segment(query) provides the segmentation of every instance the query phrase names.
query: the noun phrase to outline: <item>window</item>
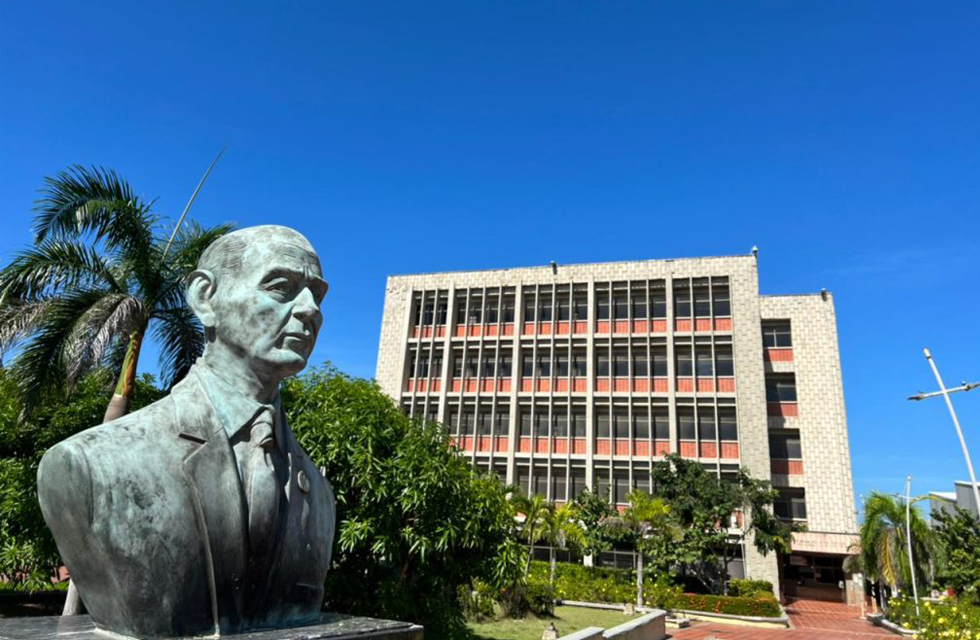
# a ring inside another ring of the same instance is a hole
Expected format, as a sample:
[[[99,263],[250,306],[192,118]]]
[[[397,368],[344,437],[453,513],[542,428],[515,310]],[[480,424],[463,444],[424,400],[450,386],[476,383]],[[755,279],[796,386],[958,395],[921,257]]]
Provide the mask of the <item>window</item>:
[[[436,320],[437,324],[442,325],[446,324],[447,316],[448,302],[445,300],[439,300],[437,307],[436,316]]]
[[[633,359],[633,377],[646,377],[648,374],[648,360],[646,354],[634,354]]]
[[[588,320],[588,301],[586,296],[577,296],[574,300],[574,320]]]
[[[570,301],[566,298],[562,298],[557,301],[558,315],[558,321],[568,321],[570,318]]]
[[[718,410],[718,417],[720,437],[721,441],[738,441],[738,435],[736,415],[734,408],[729,408],[725,407]]]
[[[610,477],[608,468],[603,468],[594,470],[595,477],[596,493],[607,500],[609,500],[611,496],[610,489]]]
[[[538,437],[548,437],[548,418],[547,411],[543,409],[537,411],[534,416],[534,434]]]
[[[453,356],[453,378],[461,378],[463,369],[463,357],[461,352],[455,352]]]
[[[768,321],[763,323],[762,328],[764,348],[787,348],[792,346],[790,321]]]
[[[556,413],[553,414],[553,425],[552,436],[555,437],[563,438],[568,436],[568,417],[565,407],[560,408],[556,408]]]
[[[550,322],[552,319],[552,302],[550,298],[542,299],[542,300],[539,306],[539,321],[546,322]]]
[[[773,507],[774,513],[778,518],[793,520],[806,520],[806,510],[805,491],[800,488],[777,488],[778,495],[774,501]]]
[[[433,323],[434,315],[434,302],[427,302],[424,306],[422,316],[423,317],[422,321],[424,325],[430,325]]]
[[[609,376],[609,356],[605,354],[599,354],[597,358],[597,376]]]
[[[487,300],[486,311],[486,323],[491,324],[497,324],[499,317],[499,300],[495,298],[490,298]]]
[[[667,356],[665,350],[656,350],[652,352],[653,364],[653,376],[660,377],[665,377],[668,375],[667,370]]]
[[[561,467],[554,467],[552,475],[552,500],[563,501],[567,501],[566,490],[566,477],[565,468]]]
[[[685,347],[686,348],[678,349],[676,356],[676,365],[677,369],[676,374],[679,377],[689,377],[693,375],[692,358],[690,349]]]
[[[716,371],[718,376],[734,376],[733,360],[731,347],[716,347],[715,351],[716,365]]]
[[[617,377],[629,377],[629,364],[628,353],[624,351],[618,351],[614,353],[614,375]]]
[[[524,353],[521,358],[522,374],[523,377],[528,378],[532,377],[534,372],[532,355],[529,353]]]
[[[477,416],[477,435],[484,436],[490,435],[491,429],[491,416],[489,408],[485,408],[485,410],[480,412]]]
[[[462,435],[473,435],[475,427],[475,414],[473,409],[465,409],[462,415],[462,422],[460,431]]]
[[[547,353],[539,353],[537,357],[537,375],[540,377],[550,377],[551,373],[551,354],[546,352]]]
[[[790,433],[769,433],[770,457],[774,459],[802,459],[801,451],[800,438],[798,431]]]
[[[652,291],[651,298],[651,317],[656,318],[665,318],[667,314],[666,298],[666,294],[664,290],[661,289]]]
[[[494,353],[484,353],[482,361],[482,376],[486,378],[491,378],[495,376],[495,370],[496,358]]]
[[[629,413],[625,412],[617,412],[613,416],[615,431],[615,438],[628,439],[630,435]]]
[[[619,320],[627,320],[629,316],[628,296],[624,294],[614,296],[614,319]]]
[[[498,377],[509,378],[512,374],[512,356],[508,355],[501,355],[499,361]]]
[[[609,300],[605,294],[598,294],[601,296],[597,302],[597,320],[609,320]]]
[[[514,299],[504,299],[502,307],[502,322],[507,323],[514,323]]]
[[[731,311],[729,291],[728,286],[715,286],[712,291],[714,315],[716,316],[731,316]]]
[[[467,377],[472,378],[477,377],[478,373],[478,361],[476,351],[468,351],[464,363]]]
[[[480,324],[482,321],[482,298],[472,298],[470,301],[470,305],[468,311],[468,322],[471,324]]]
[[[687,318],[691,317],[691,306],[690,289],[685,285],[675,289],[675,305],[674,309],[675,313],[675,317]]]
[[[497,411],[494,418],[494,430],[497,436],[510,436],[509,409],[505,408]]]
[[[656,440],[663,440],[665,441],[670,439],[669,415],[666,408],[661,409],[655,409],[653,414],[654,432],[654,436]]]
[[[695,315],[698,317],[710,317],[711,312],[710,294],[708,288],[698,288],[694,290],[694,301]]]
[[[450,433],[455,433],[458,431],[459,421],[459,412],[458,407],[449,407],[446,421],[446,425]]]
[[[774,403],[793,402],[797,401],[795,378],[795,374],[782,374],[778,375],[770,375],[766,377],[766,390],[767,402]]]
[[[573,375],[577,377],[587,377],[587,357],[585,353],[581,353],[575,352],[572,357],[573,369]]]
[[[415,376],[417,359],[416,353],[412,350],[408,355],[408,374],[410,378]]]
[[[696,432],[694,413],[692,407],[678,407],[677,414],[679,439],[683,440],[695,440]]]
[[[642,470],[635,470],[633,476],[633,485],[635,489],[650,494],[650,475],[648,471]]]
[[[610,416],[607,410],[603,409],[599,409],[596,418],[596,427],[597,437],[602,438],[608,438],[610,435]]]
[[[647,312],[646,297],[645,293],[634,293],[632,300],[632,311],[634,319],[647,319]]]
[[[521,408],[520,415],[520,424],[519,437],[530,437],[532,434],[532,423],[531,410],[529,407]]]
[[[650,435],[649,417],[645,410],[640,411],[636,411],[633,416],[634,423],[633,436],[636,439],[648,439]]]
[[[432,377],[441,377],[442,373],[442,368],[443,362],[442,353],[440,352],[434,355],[432,359],[431,368],[431,372]]]
[[[716,426],[714,412],[713,408],[703,408],[698,410],[698,432],[699,440],[704,441],[714,441],[716,438]]]
[[[568,363],[568,354],[559,354],[555,356],[556,375],[559,377],[567,377],[569,372]]]
[[[535,306],[534,297],[530,296],[525,298],[524,305],[524,310],[523,314],[524,322],[533,322],[535,319]]]
[[[572,412],[573,430],[573,437],[578,438],[586,438],[586,411],[577,409]]]
[[[614,477],[614,502],[618,504],[623,504],[628,502],[627,497],[630,490],[629,477],[628,473],[622,472],[617,472]]]
[[[577,469],[573,468],[570,475],[571,491],[571,495],[568,496],[569,500],[573,499],[582,493],[586,487],[586,478],[585,469]]]
[[[429,374],[429,357],[428,353],[422,353],[419,359],[418,370],[418,376],[423,378],[427,378]]]
[[[698,348],[696,352],[696,364],[698,377],[713,377],[713,367],[712,354],[710,348]]]
[[[547,468],[535,468],[532,477],[532,482],[531,491],[533,495],[537,495],[543,497],[547,497]]]
[[[466,324],[466,298],[457,298],[455,302],[455,320],[456,324]]]
[[[517,466],[516,471],[517,484],[521,494],[527,496],[530,484],[530,472],[527,466]]]

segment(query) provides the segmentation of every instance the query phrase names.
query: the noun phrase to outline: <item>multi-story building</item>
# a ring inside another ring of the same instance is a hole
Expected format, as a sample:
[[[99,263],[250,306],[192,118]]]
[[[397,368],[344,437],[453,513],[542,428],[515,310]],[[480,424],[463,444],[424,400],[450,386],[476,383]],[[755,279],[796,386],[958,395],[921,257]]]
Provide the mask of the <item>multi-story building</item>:
[[[764,558],[748,543],[732,573],[776,582],[781,575],[785,591],[842,599],[845,582],[849,597],[859,583],[846,580],[841,565],[857,530],[834,307],[831,294],[760,296],[755,253],[741,256],[569,265],[395,276],[388,278],[377,368],[379,385],[409,412],[445,423],[459,448],[478,466],[527,491],[557,502],[568,501],[588,486],[621,505],[632,488],[650,490],[650,466],[669,451],[694,460],[724,477],[745,466],[754,477],[771,480],[781,493],[774,510],[781,518],[805,524],[808,532],[795,535],[792,556]]]

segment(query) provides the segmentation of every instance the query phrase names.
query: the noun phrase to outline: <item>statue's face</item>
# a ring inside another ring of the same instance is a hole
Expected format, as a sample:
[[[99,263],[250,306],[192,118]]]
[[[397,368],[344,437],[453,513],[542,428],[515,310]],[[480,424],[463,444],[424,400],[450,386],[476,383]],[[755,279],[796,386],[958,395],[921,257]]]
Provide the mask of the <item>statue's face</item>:
[[[253,368],[268,375],[282,378],[297,373],[304,368],[313,349],[322,321],[320,305],[327,290],[318,259],[309,246],[296,237],[274,237],[268,240],[251,242],[244,254],[239,272],[232,276],[218,276],[217,291],[213,300],[215,315],[215,339],[250,361]]]

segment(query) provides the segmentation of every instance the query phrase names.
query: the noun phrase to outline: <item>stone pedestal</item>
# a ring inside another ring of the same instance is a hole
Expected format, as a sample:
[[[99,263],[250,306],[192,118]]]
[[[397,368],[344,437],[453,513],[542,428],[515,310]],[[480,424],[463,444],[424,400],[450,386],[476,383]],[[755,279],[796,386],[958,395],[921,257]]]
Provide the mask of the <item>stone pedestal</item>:
[[[423,640],[423,627],[410,623],[326,613],[319,624],[293,628],[251,632],[222,637],[231,640],[347,640],[355,638],[359,640]],[[119,639],[123,637],[97,630],[88,615],[64,617],[58,616],[9,618],[0,620],[0,640],[96,640]]]

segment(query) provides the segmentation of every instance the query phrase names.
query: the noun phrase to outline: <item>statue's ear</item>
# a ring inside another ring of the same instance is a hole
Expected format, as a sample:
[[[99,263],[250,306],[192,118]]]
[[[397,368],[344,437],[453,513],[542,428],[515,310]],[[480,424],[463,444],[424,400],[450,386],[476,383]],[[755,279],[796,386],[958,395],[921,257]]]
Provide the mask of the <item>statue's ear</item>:
[[[216,280],[213,273],[207,270],[195,270],[188,276],[186,294],[187,302],[206,330],[214,328],[217,322],[216,314],[213,307],[213,297],[216,290]]]

